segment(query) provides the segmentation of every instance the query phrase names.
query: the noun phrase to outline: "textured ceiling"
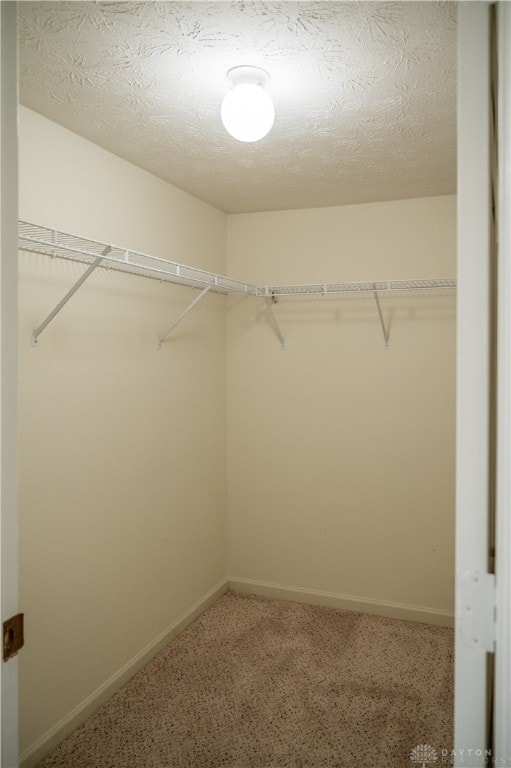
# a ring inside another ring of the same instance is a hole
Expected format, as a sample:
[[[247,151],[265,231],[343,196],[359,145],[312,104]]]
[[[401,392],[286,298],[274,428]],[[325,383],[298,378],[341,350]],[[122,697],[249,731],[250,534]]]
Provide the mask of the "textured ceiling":
[[[20,86],[22,103],[77,133],[227,212],[235,212],[325,206],[453,193],[455,189],[456,45],[456,4],[448,2],[242,2],[20,2]],[[275,126],[267,137],[255,144],[240,144],[226,133],[220,121],[220,104],[228,86],[226,70],[241,63],[264,67],[272,76],[268,90],[275,103]]]

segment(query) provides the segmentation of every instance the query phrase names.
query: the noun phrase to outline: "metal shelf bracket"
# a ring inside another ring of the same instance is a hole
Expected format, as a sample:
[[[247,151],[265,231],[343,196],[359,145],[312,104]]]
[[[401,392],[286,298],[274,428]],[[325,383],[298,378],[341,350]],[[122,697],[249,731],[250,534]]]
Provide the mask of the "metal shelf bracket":
[[[101,263],[103,259],[111,250],[111,246],[106,246],[103,251],[102,254],[95,259],[58,304],[39,326],[33,331],[32,338],[32,346],[37,348],[39,345],[39,338],[41,334],[49,324],[67,303],[70,299]]]
[[[280,342],[282,349],[286,349],[286,342],[273,312],[272,308],[272,304],[277,303],[276,297],[267,297],[265,299],[268,315],[272,328]]]
[[[377,290],[374,290],[374,296],[376,303],[378,311],[380,323],[384,341],[385,347],[388,348],[390,340],[390,330],[385,324],[381,307],[379,297]]]
[[[193,308],[209,291],[213,287],[209,285],[202,290],[181,314],[174,322],[168,330],[158,338],[158,348],[160,349],[167,337]]]

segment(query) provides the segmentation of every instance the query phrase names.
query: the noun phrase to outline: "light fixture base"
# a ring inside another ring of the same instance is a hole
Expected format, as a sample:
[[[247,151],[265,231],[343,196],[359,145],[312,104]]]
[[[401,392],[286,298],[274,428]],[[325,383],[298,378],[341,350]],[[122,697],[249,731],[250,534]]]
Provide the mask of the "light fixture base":
[[[227,77],[234,87],[243,84],[251,84],[258,85],[264,88],[270,80],[270,77],[267,71],[259,67],[248,65],[242,65],[231,68],[227,73]]]

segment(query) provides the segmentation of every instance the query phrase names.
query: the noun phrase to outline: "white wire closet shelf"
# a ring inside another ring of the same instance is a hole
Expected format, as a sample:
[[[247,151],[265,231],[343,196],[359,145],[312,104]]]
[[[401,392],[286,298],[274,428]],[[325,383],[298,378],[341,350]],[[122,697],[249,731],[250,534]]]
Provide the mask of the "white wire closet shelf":
[[[201,291],[165,332],[158,337],[158,344],[160,348],[167,337],[202,298],[210,291],[222,294],[256,294],[256,287],[252,285],[190,266],[79,236],[60,230],[22,221],[18,222],[18,234],[19,248],[22,250],[82,263],[89,266],[86,270],[49,314],[32,333],[32,345],[38,348],[40,335],[93,272],[99,267],[116,270],[135,275],[202,289]]]
[[[264,298],[267,304],[268,317],[273,330],[283,349],[287,345],[272,308],[274,304],[278,303],[281,299],[325,297],[337,298],[342,297],[369,297],[374,298],[385,347],[388,348],[390,344],[390,328],[384,317],[380,301],[380,295],[396,296],[408,294],[426,294],[452,292],[456,289],[456,278],[432,278],[426,279],[350,282],[346,283],[332,283],[293,285],[275,285],[258,287],[256,295]]]
[[[227,294],[233,293],[256,294],[256,286],[203,270],[172,261],[71,234],[67,232],[19,220],[18,227],[19,249],[91,265],[97,258],[102,257],[99,266],[141,276],[199,288],[209,287],[212,292]]]
[[[385,323],[379,297],[386,294],[391,295],[453,291],[456,287],[456,278],[443,278],[315,284],[258,286],[176,262],[134,251],[69,233],[61,230],[19,220],[18,234],[20,250],[26,251],[85,264],[87,269],[45,319],[34,331],[32,337],[33,346],[39,346],[39,336],[96,268],[100,267],[195,288],[201,288],[200,292],[166,331],[157,338],[160,347],[167,337],[191,310],[209,291],[222,294],[244,294],[263,298],[266,302],[270,323],[282,346],[285,347],[285,341],[272,308],[279,299],[309,297],[372,296],[375,300],[385,345],[389,347],[389,329]]]
[[[422,292],[452,290],[456,288],[456,278],[434,278],[430,279],[375,281],[297,285],[278,285],[257,287],[257,296],[274,299],[296,296],[326,296],[359,295],[379,293]]]

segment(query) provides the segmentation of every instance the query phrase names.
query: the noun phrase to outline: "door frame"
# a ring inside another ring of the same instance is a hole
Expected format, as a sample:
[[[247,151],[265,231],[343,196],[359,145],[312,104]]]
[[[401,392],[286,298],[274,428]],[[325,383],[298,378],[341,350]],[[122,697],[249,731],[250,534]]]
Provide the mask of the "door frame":
[[[458,237],[457,362],[456,519],[455,577],[456,581],[455,682],[455,765],[472,767],[485,765],[485,751],[490,745],[488,686],[490,679],[488,656],[490,638],[483,637],[485,618],[481,615],[493,596],[491,579],[487,579],[489,563],[490,479],[490,383],[491,237],[490,34],[490,4],[486,2],[463,2],[458,5],[458,168],[457,233]],[[474,616],[473,627],[467,620]]]
[[[511,361],[511,105],[509,95],[511,91],[511,5],[507,2],[499,2],[496,9],[497,19],[498,89],[497,95],[498,115],[498,195],[497,218],[498,254],[497,267],[497,359],[496,382],[497,386],[496,463],[496,639],[494,718],[494,752],[497,757],[506,760],[505,765],[511,765],[511,663],[510,659],[511,639]]]
[[[0,525],[1,539],[0,554],[1,610],[2,621],[18,613],[18,470],[17,447],[17,259],[18,182],[17,115],[18,94],[17,75],[17,2],[0,2],[0,267]],[[1,661],[0,690],[1,722],[1,768],[15,768],[19,762],[18,724],[18,659],[14,658],[6,662]]]
[[[511,5],[506,2],[461,2],[458,7],[458,269],[456,551],[455,761],[456,765],[471,768],[489,764],[511,766],[511,350],[511,104]],[[496,79],[497,131],[495,140],[492,128],[492,77]],[[492,71],[492,57],[496,54],[497,68]],[[494,564],[492,548],[495,543]]]

